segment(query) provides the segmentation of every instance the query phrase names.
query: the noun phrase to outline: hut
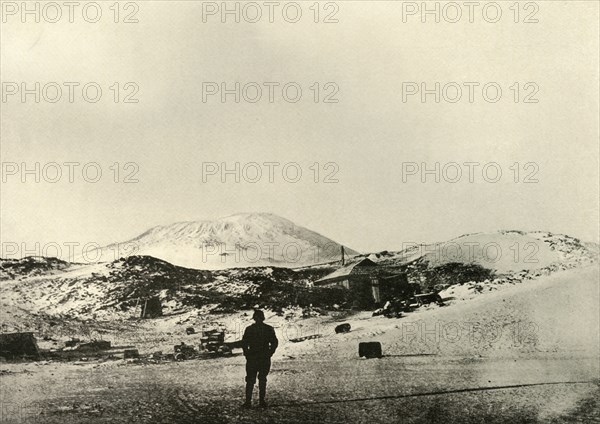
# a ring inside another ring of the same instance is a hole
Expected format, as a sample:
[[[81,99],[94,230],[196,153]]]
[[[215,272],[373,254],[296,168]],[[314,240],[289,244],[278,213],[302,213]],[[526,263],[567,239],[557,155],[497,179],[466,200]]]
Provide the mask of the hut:
[[[313,284],[316,286],[330,287],[335,286],[341,286],[347,289],[355,288],[359,284],[369,281],[371,276],[375,274],[375,268],[378,264],[367,258],[361,260],[345,266],[318,280]]]
[[[313,283],[315,287],[341,287],[347,289],[351,292],[353,300],[363,307],[371,307],[397,296],[402,293],[409,292],[408,281],[405,274],[400,274],[384,266],[380,266],[376,263],[368,258],[364,258],[360,260],[340,268]]]
[[[26,357],[38,359],[40,354],[35,337],[33,336],[33,332],[20,332],[16,333],[8,333],[0,334],[0,356],[9,359],[24,358]]]

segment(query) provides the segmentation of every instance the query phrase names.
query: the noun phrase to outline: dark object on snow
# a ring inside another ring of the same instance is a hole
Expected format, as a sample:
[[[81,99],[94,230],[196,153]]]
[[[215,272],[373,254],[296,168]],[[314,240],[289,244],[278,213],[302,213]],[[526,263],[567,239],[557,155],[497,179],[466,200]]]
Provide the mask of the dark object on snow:
[[[189,335],[195,334],[195,329],[193,327],[189,327],[187,328],[186,329],[186,334]]]
[[[201,340],[202,344],[206,346],[207,348],[224,343],[224,331],[212,330],[206,330],[208,331],[203,331]]]
[[[228,354],[232,354],[232,349],[229,345],[225,344],[223,345],[218,347],[216,351],[217,354],[222,355]]]
[[[22,333],[8,333],[0,334],[0,356],[9,359],[17,358],[32,357],[37,359],[40,355],[36,340],[32,332],[24,332]]]
[[[429,304],[434,303],[436,303],[441,306],[444,305],[444,304],[441,297],[438,293],[435,293],[431,292],[433,293],[419,294],[414,295],[416,301],[419,305],[420,306]]]
[[[406,301],[400,301],[396,299],[389,301],[381,308],[375,310],[372,314],[372,316],[380,316],[382,315],[388,318],[400,318],[403,311],[408,311],[406,307],[407,303]]]
[[[162,316],[162,305],[159,297],[153,297],[143,300],[141,314],[141,318],[154,318]]]
[[[313,334],[315,335],[310,335],[296,338],[292,338],[288,340],[291,342],[293,342],[295,343],[304,341],[319,338],[323,336],[320,334]]]
[[[65,347],[73,347],[80,343],[82,341],[78,338],[72,338],[71,340],[67,340],[65,343]]]
[[[415,309],[412,307],[411,308],[411,304],[410,300],[405,300],[407,299],[400,301],[399,306],[400,311],[403,312],[411,312]]]
[[[372,358],[382,358],[382,350],[380,342],[359,342],[359,357]]]
[[[390,318],[400,318],[402,315],[403,306],[402,302],[395,299],[395,300],[387,302],[383,309],[384,309],[383,314],[385,317]]]
[[[232,350],[237,347],[238,348],[242,347],[242,341],[230,342],[225,342],[225,332],[217,330],[208,330],[202,332],[202,335],[200,348],[209,352],[212,352],[220,355],[229,354],[233,354]]]
[[[111,348],[111,343],[110,341],[98,340],[94,340],[87,343],[82,343],[77,346],[76,350],[81,351],[92,351],[107,350]]]
[[[138,358],[139,357],[139,353],[137,349],[128,349],[124,350],[124,359],[134,358]]]
[[[182,341],[180,345],[175,345],[174,348],[174,359],[179,361],[184,360],[190,359],[195,356],[196,352],[193,346],[191,345],[187,345],[183,342]]]
[[[340,333],[345,333],[350,332],[351,329],[351,325],[348,323],[344,323],[335,327],[335,332],[339,334]]]

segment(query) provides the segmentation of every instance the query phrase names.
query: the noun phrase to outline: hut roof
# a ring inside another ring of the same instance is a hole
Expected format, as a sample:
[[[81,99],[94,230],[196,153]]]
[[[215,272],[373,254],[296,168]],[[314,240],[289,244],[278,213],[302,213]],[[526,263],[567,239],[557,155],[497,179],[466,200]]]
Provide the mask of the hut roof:
[[[348,265],[341,268],[335,271],[316,281],[315,282],[316,285],[322,284],[336,280],[339,280],[347,277],[351,275],[362,274],[366,274],[370,272],[368,268],[377,266],[377,264],[368,258],[365,258],[361,260]]]

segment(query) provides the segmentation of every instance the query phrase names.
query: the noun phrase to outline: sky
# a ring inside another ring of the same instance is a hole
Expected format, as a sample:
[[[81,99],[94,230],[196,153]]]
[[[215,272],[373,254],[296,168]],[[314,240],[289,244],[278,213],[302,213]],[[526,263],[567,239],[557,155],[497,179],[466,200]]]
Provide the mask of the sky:
[[[404,243],[442,241],[467,233],[507,229],[551,231],[597,242],[599,214],[598,2],[536,2],[537,10],[520,7],[518,17],[510,2],[499,2],[502,14],[496,23],[493,10],[475,10],[470,23],[466,7],[456,23],[455,11],[440,4],[440,23],[419,10],[421,2],[362,1],[318,3],[318,18],[312,2],[297,2],[303,15],[294,23],[294,6],[274,10],[272,24],[261,1],[262,17],[252,24],[256,10],[240,8],[240,23],[231,15],[220,16],[220,2],[141,1],[119,4],[119,17],[103,2],[101,18],[93,24],[95,10],[75,10],[71,24],[66,7],[57,23],[55,10],[40,10],[40,22],[11,8],[2,11],[0,51],[2,88],[0,146],[2,166],[0,241],[32,249],[35,244],[96,243],[101,245],[128,240],[156,225],[221,217],[240,212],[272,212],[362,252],[400,249]],[[221,97],[221,86],[232,91],[239,82],[239,103],[231,93]],[[35,102],[36,82],[40,84],[40,102]],[[68,85],[73,87],[73,102],[69,102]],[[240,177],[220,171],[237,169]],[[103,94],[94,103],[96,86]],[[22,87],[34,91],[22,98]],[[60,86],[62,98],[52,103]],[[303,96],[294,102],[298,86]],[[437,82],[440,102],[434,101]],[[421,98],[421,88],[431,91]],[[257,85],[263,92],[257,101]]]

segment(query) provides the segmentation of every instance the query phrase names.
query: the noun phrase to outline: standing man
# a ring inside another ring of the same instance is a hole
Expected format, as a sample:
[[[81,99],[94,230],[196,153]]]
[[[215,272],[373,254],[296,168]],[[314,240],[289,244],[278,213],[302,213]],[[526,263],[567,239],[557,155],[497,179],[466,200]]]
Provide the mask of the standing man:
[[[267,407],[265,400],[266,392],[267,376],[270,370],[271,362],[271,358],[278,346],[278,340],[275,334],[274,328],[264,323],[265,316],[263,311],[256,309],[252,317],[255,323],[247,327],[242,338],[242,345],[246,361],[246,383],[245,402],[242,407],[249,408],[251,407],[253,389],[258,375],[259,389],[259,403],[260,407]]]

